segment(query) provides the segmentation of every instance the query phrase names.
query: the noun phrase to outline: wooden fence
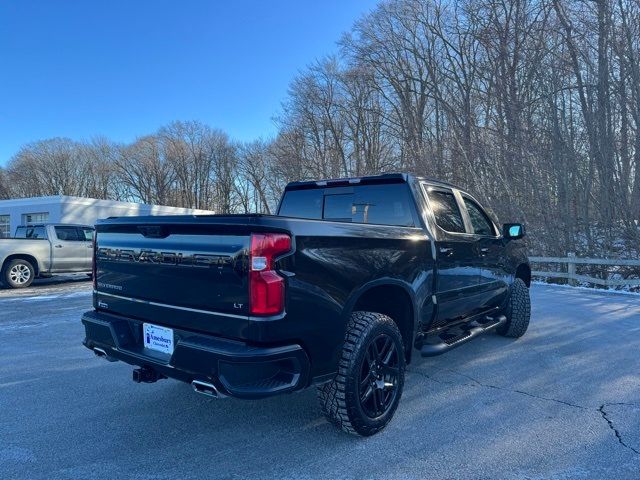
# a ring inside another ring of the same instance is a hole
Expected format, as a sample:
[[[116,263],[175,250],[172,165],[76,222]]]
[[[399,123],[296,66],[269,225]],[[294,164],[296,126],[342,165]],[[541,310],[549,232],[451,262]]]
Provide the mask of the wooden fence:
[[[599,285],[606,287],[623,286],[640,286],[640,279],[614,279],[593,277],[576,273],[576,265],[628,266],[640,267],[640,260],[605,259],[591,258],[579,258],[569,253],[567,257],[529,257],[530,262],[534,264],[566,264],[565,271],[547,271],[533,270],[531,275],[541,277],[567,279],[569,284],[575,285],[579,282],[589,283]]]

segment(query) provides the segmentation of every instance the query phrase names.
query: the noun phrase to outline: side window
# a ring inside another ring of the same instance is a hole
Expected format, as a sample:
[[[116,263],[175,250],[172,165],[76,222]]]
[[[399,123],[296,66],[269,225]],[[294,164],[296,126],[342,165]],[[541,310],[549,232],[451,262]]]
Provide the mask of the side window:
[[[93,240],[94,230],[93,228],[85,227],[81,227],[80,230],[81,235],[81,239],[85,241],[91,241]]]
[[[428,197],[435,216],[435,221],[439,227],[446,231],[456,233],[465,233],[465,228],[463,218],[459,209],[455,198],[452,192],[436,190],[428,191]]]
[[[58,239],[62,241],[84,241],[84,236],[81,238],[77,227],[69,226],[55,226],[55,232]]]
[[[495,236],[495,231],[493,225],[488,216],[480,206],[470,199],[463,196],[465,205],[468,211],[475,235]]]
[[[8,215],[0,215],[0,238],[10,238],[10,216]]]
[[[22,224],[46,223],[49,219],[49,212],[40,212],[38,213],[28,213],[22,215]]]

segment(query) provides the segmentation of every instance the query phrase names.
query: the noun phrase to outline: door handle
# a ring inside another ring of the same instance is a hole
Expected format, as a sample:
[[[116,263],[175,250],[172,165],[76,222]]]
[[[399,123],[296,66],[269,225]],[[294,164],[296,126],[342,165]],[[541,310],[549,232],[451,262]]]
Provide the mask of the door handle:
[[[453,248],[449,247],[441,247],[439,250],[441,251],[439,252],[448,256],[452,255],[453,253]]]
[[[59,244],[58,244],[53,247],[57,248],[62,248],[63,246]]]
[[[481,248],[480,251],[483,254],[485,254],[489,252],[489,248]]]

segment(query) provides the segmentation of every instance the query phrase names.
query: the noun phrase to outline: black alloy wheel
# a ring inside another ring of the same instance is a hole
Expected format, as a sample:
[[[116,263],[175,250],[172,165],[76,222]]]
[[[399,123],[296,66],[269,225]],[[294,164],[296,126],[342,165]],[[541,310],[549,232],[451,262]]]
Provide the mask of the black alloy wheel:
[[[366,351],[366,355],[361,370],[359,388],[359,396],[362,409],[367,416],[373,419],[377,418],[384,414],[394,402],[398,392],[399,363],[399,356],[394,342],[389,335],[384,333],[379,335],[370,342]]]
[[[345,338],[337,374],[333,380],[318,386],[318,396],[322,410],[329,421],[346,432],[363,436],[370,436],[382,430],[392,419],[400,401],[403,389],[406,363],[405,344],[397,324],[390,317],[377,312],[357,311],[352,314],[345,333]]]

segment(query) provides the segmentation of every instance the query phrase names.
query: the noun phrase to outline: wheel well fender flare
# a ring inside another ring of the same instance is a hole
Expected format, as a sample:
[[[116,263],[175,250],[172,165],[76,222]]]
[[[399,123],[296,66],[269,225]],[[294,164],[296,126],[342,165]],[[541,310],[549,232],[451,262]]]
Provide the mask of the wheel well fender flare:
[[[402,319],[394,318],[394,320],[398,325],[403,335],[406,347],[408,358],[409,359],[416,333],[415,329],[418,324],[418,308],[416,308],[416,301],[417,295],[407,282],[397,279],[385,277],[370,281],[361,286],[352,292],[345,303],[343,309],[343,315],[345,330],[350,317],[359,301],[365,298],[368,293],[377,288],[392,287],[390,288],[401,289],[403,293],[407,295],[409,302],[406,306],[409,310],[409,325],[402,325],[397,323]]]
[[[11,254],[4,259],[2,263],[2,267],[0,271],[4,271],[6,265],[13,260],[18,259],[24,260],[29,262],[34,269],[35,273],[35,276],[38,276],[40,271],[40,267],[36,258],[31,255],[27,254]]]
[[[532,274],[530,265],[526,262],[522,263],[519,263],[516,268],[514,276],[514,279],[519,278],[523,280],[527,287],[530,287]]]

